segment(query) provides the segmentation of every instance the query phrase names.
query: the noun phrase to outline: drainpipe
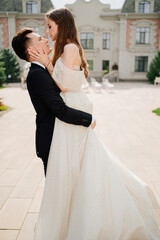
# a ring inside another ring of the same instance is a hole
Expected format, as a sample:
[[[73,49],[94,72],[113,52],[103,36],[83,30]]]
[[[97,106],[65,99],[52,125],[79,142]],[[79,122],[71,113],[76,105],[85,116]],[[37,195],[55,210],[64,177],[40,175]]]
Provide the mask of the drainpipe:
[[[124,45],[123,60],[124,60],[123,63],[123,81],[125,79],[126,75],[126,39],[127,35],[126,37],[127,31],[127,19],[128,13],[125,14],[124,29]]]

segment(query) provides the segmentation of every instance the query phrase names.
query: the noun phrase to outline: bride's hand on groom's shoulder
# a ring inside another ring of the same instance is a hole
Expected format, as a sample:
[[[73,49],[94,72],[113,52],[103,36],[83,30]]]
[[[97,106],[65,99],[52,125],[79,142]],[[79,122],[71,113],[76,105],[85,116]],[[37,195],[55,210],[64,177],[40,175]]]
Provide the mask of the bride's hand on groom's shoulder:
[[[91,122],[91,127],[93,130],[96,126],[96,120],[92,123]]]

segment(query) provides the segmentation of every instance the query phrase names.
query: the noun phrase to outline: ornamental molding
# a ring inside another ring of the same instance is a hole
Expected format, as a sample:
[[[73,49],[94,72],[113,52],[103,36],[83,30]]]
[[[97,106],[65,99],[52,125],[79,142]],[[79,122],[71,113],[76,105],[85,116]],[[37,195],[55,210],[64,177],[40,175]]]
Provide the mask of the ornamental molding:
[[[20,23],[20,29],[23,28],[28,27],[33,28],[33,30],[37,28],[38,30],[39,31],[35,33],[37,33],[41,35],[41,36],[45,36],[45,24],[44,24],[40,21],[33,19],[29,19],[31,20],[27,20]]]
[[[99,48],[94,48],[96,49],[84,49],[84,51],[87,57],[88,55],[91,56],[95,56],[96,58],[97,54],[98,52],[99,54],[100,50]]]
[[[154,49],[150,48],[151,49],[147,49],[144,47],[143,49],[143,47],[140,49],[130,49],[126,52],[132,53],[136,56],[141,56],[145,55],[145,54],[149,56],[151,54],[152,56],[153,53],[157,53],[157,51],[156,51],[154,47]]]
[[[148,20],[140,20],[133,22],[131,26],[130,27],[130,34],[129,39],[130,46],[129,48],[135,51],[141,51],[141,48],[143,52],[144,51],[152,49],[152,52],[155,48],[156,36],[156,23],[152,21]],[[136,44],[136,28],[139,27],[149,27],[150,29],[150,43],[148,44]]]
[[[102,32],[106,31],[106,29],[98,27],[97,27],[90,25],[84,25],[79,27],[78,28],[78,32]]]
[[[142,19],[140,20],[134,21],[132,24],[132,26],[140,27],[138,26],[144,27],[142,26],[147,27],[145,26],[149,27],[148,26],[150,27],[151,26],[155,26],[155,22],[153,21],[152,21],[145,19],[146,20]]]

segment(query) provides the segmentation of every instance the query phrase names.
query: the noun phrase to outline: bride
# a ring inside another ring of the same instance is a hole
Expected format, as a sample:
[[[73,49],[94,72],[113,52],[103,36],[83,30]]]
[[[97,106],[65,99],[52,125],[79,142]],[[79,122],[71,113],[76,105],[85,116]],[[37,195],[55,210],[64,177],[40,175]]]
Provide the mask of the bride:
[[[127,169],[103,144],[92,129],[68,124],[56,119],[54,133],[50,150],[44,193],[38,219],[35,230],[35,240],[160,240],[160,231],[154,213],[159,210],[159,206],[151,190],[146,183],[141,180]],[[47,32],[50,36],[51,40],[55,42],[54,54],[51,62],[46,53],[37,53],[35,49],[30,51],[30,55],[47,67],[54,80],[61,90],[61,95],[67,105],[90,113],[92,112],[92,104],[86,96],[80,89],[88,76],[87,64],[78,37],[73,16],[67,8],[61,8],[49,11],[46,15],[47,27]]]

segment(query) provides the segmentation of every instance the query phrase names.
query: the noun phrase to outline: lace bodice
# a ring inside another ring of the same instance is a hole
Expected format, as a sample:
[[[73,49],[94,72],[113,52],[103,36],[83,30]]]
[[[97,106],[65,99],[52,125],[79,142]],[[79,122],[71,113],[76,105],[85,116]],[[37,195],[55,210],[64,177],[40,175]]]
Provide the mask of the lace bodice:
[[[80,91],[82,86],[82,85],[86,83],[86,79],[84,74],[84,70],[80,70],[79,66],[74,65],[74,70],[71,69],[65,66],[62,61],[60,57],[56,62],[52,76],[55,81],[60,85],[63,87],[68,89],[68,91]]]

